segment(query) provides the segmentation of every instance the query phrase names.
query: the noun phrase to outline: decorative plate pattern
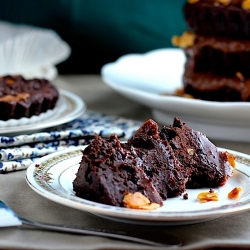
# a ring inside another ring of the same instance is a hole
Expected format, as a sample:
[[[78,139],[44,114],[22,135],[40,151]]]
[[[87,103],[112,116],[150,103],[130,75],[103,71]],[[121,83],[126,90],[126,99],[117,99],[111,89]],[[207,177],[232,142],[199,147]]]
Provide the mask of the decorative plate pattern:
[[[89,201],[75,196],[72,187],[72,183],[79,166],[81,159],[81,151],[84,147],[66,150],[43,157],[34,163],[28,168],[26,176],[27,183],[34,191],[48,199],[52,200],[63,205],[89,212],[94,214],[114,220],[131,223],[150,224],[155,224],[159,225],[163,224],[172,225],[189,224],[214,219],[222,216],[240,212],[250,209],[250,156],[239,152],[221,148],[218,149],[222,151],[227,151],[236,155],[237,159],[237,166],[232,177],[227,182],[224,187],[212,188],[219,194],[219,201],[215,202],[200,203],[196,198],[199,193],[203,191],[208,191],[208,188],[196,189],[187,189],[189,200],[184,200],[181,196],[169,199],[165,201],[163,206],[153,211],[145,211],[111,206]],[[233,188],[238,186],[243,186],[243,192],[239,200],[235,200],[227,199],[227,195]]]

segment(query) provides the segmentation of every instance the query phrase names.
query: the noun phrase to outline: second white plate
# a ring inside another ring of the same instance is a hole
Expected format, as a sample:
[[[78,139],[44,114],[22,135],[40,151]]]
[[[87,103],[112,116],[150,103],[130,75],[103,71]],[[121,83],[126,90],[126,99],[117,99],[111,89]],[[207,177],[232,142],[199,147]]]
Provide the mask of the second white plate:
[[[235,141],[250,141],[250,102],[216,102],[191,99],[168,95],[163,95],[163,93],[174,93],[175,90],[182,87],[182,77],[184,68],[185,58],[182,50],[178,49],[159,49],[145,54],[131,54],[123,56],[115,62],[103,66],[101,73],[103,81],[114,90],[128,98],[134,101],[142,104],[152,109],[154,118],[160,123],[164,125],[168,125],[172,123],[174,117],[178,116],[185,122],[192,125],[195,130],[203,131],[210,139],[219,139]],[[234,133],[230,132],[234,129]]]

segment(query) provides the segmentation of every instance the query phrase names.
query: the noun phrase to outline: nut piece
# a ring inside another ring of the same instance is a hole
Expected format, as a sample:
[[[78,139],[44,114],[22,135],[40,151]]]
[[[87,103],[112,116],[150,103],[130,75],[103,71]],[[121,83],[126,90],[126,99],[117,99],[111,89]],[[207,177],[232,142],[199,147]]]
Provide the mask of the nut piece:
[[[250,8],[250,0],[245,0],[243,1],[241,7],[242,5],[242,9],[247,10],[249,10]]]
[[[227,159],[231,166],[234,168],[236,167],[236,156],[232,154],[228,153],[227,154],[228,159]]]
[[[218,194],[214,192],[210,192],[210,191],[208,192],[203,192],[199,193],[197,197],[201,203],[205,203],[211,201],[217,201],[219,200],[218,195]]]
[[[156,203],[150,203],[150,202],[147,197],[140,193],[140,192],[137,192],[133,193],[129,193],[124,196],[123,202],[125,206],[125,207],[129,208],[138,209],[150,210],[154,210],[160,207],[160,205]]]
[[[239,199],[242,191],[243,191],[243,190],[242,186],[237,186],[239,187],[236,187],[228,193],[228,198],[231,199]]]
[[[180,36],[173,36],[172,39],[172,44],[175,46],[177,46],[181,48],[186,48],[191,47],[194,43],[196,36],[194,33],[187,31],[185,32]]]
[[[194,149],[188,148],[187,150],[188,154],[192,156],[193,154],[194,156],[195,150]]]
[[[6,82],[7,85],[12,85],[16,82],[12,79],[7,79]]]
[[[240,81],[244,82],[244,77],[241,72],[236,72],[236,77],[239,78]]]
[[[163,95],[171,96],[175,96],[187,98],[193,99],[195,98],[191,95],[184,92],[184,89],[181,88],[177,88],[174,93],[163,93]]]
[[[231,2],[231,0],[216,0],[216,2],[222,4],[226,6],[230,4]]]
[[[188,2],[189,4],[193,4],[199,2],[199,0],[188,0]]]

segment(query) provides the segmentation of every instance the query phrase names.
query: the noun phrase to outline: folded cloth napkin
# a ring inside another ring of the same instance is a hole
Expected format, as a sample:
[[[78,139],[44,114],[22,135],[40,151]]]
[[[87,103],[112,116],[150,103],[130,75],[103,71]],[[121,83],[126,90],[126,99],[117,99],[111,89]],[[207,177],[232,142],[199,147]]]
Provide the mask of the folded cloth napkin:
[[[45,155],[65,149],[70,147],[74,147],[80,145],[87,145],[94,137],[98,135],[104,138],[112,134],[116,134],[121,140],[126,140],[132,137],[133,133],[138,129],[142,122],[104,114],[100,114],[92,111],[87,111],[80,117],[68,123],[50,129],[45,131],[31,134],[19,135],[12,137],[0,136],[0,172],[1,174],[12,171],[25,169],[33,162]]]

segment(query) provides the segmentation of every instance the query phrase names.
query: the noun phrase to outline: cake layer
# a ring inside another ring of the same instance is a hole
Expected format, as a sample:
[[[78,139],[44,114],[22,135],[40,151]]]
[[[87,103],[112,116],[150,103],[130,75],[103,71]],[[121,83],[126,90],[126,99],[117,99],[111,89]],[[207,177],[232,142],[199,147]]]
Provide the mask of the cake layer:
[[[199,36],[197,34],[193,45],[183,49],[187,57],[186,63],[186,67],[195,72],[209,72],[218,75],[229,77],[235,77],[237,73],[241,73],[242,76],[246,77],[250,77],[250,40],[236,40],[227,38],[206,36]]]
[[[248,2],[244,0],[230,0],[226,1],[212,0],[201,0],[195,1],[189,0],[184,6],[184,15],[187,23],[191,31],[195,32],[197,34],[209,35],[214,36],[225,36],[235,38],[250,38],[250,7]]]
[[[193,96],[194,98],[199,99],[213,101],[250,101],[250,78],[244,78],[240,74],[234,77],[228,77],[220,76],[209,73],[198,72],[194,72],[192,68],[186,67],[183,77],[184,92]]]

